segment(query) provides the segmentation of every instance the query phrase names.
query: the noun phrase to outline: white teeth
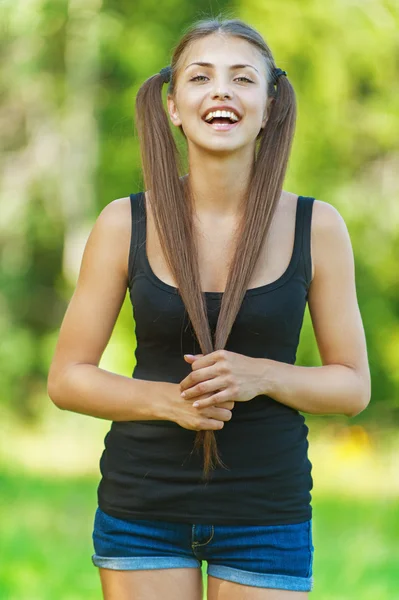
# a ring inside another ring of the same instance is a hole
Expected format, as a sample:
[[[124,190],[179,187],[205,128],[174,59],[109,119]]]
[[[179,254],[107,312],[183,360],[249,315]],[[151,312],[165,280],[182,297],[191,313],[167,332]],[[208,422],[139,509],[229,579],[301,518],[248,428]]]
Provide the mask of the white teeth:
[[[230,111],[226,111],[216,110],[218,111],[210,112],[205,116],[205,120],[208,121],[212,119],[212,118],[221,117],[227,117],[234,121],[238,121],[239,120],[238,116],[234,113]]]

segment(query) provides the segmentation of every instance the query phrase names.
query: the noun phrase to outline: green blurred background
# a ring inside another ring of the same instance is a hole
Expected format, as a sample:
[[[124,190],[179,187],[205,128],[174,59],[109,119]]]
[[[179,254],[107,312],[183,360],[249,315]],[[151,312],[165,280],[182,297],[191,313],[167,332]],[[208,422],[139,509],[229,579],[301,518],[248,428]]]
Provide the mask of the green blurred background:
[[[297,129],[284,189],[299,194],[312,196],[335,205],[348,224],[355,255],[358,299],[366,333],[372,379],[372,399],[368,409],[356,417],[306,415],[313,468],[314,600],[399,600],[399,433],[399,278],[397,265],[399,252],[399,6],[396,0],[249,0],[240,2],[169,0],[1,0],[0,5],[0,125],[1,154],[0,207],[0,414],[2,427],[0,439],[0,599],[5,600],[88,600],[101,598],[98,570],[91,564],[91,536],[99,477],[98,463],[110,422],[57,410],[46,394],[47,375],[62,318],[74,289],[85,242],[100,210],[114,199],[143,189],[138,142],[133,122],[135,96],[143,81],[169,63],[172,49],[184,30],[194,20],[218,15],[241,18],[256,27],[270,45],[278,66],[286,70],[297,94],[298,111]],[[100,367],[128,376],[134,368],[135,341],[131,307],[127,296]],[[320,366],[321,362],[307,311],[296,364]]]

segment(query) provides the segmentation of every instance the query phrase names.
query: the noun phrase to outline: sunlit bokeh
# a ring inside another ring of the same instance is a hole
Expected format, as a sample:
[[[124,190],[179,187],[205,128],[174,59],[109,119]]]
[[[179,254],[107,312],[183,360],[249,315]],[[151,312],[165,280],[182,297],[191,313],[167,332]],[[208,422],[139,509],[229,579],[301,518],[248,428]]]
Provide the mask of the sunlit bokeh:
[[[399,600],[399,266],[399,72],[398,49],[399,6],[396,0],[338,0],[326,4],[318,0],[251,0],[233,3],[191,2],[180,0],[119,2],[95,0],[0,0],[0,137],[1,167],[0,190],[0,494],[0,600],[93,600],[101,597],[99,575],[91,562],[91,535],[100,474],[98,464],[109,422],[57,409],[47,396],[47,374],[63,316],[74,289],[87,237],[101,209],[111,201],[142,189],[140,154],[133,123],[135,96],[143,81],[168,64],[173,47],[191,21],[223,12],[253,24],[270,44],[278,66],[287,71],[298,98],[297,128],[284,189],[334,204],[346,221],[354,250],[358,300],[366,333],[372,381],[371,404],[357,417],[305,415],[309,431],[309,457],[313,465],[314,600]],[[135,364],[134,321],[127,296],[100,367],[130,377]],[[306,312],[296,364],[320,367],[320,358],[310,318]]]

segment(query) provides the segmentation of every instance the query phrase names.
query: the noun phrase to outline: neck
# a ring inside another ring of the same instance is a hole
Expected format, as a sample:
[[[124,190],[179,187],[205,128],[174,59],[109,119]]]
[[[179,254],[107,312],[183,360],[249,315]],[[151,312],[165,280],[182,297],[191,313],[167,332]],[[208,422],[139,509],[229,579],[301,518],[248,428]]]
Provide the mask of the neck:
[[[248,190],[254,159],[254,153],[247,151],[223,156],[218,156],[195,152],[189,152],[189,171],[187,176],[190,182],[194,200],[195,211],[199,214],[208,213],[216,216],[234,216],[238,214],[240,205]]]

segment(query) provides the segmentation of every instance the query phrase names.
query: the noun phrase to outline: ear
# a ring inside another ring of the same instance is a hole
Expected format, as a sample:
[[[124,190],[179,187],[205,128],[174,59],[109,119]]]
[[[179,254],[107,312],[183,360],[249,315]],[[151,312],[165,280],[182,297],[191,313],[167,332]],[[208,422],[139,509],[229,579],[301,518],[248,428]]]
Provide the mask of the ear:
[[[272,96],[270,96],[267,101],[263,117],[262,124],[262,128],[264,128],[266,124],[269,117],[272,106],[275,100]]]
[[[182,123],[179,117],[179,116],[176,104],[174,99],[169,93],[167,96],[167,106],[170,118],[173,124],[177,127],[179,127]]]

